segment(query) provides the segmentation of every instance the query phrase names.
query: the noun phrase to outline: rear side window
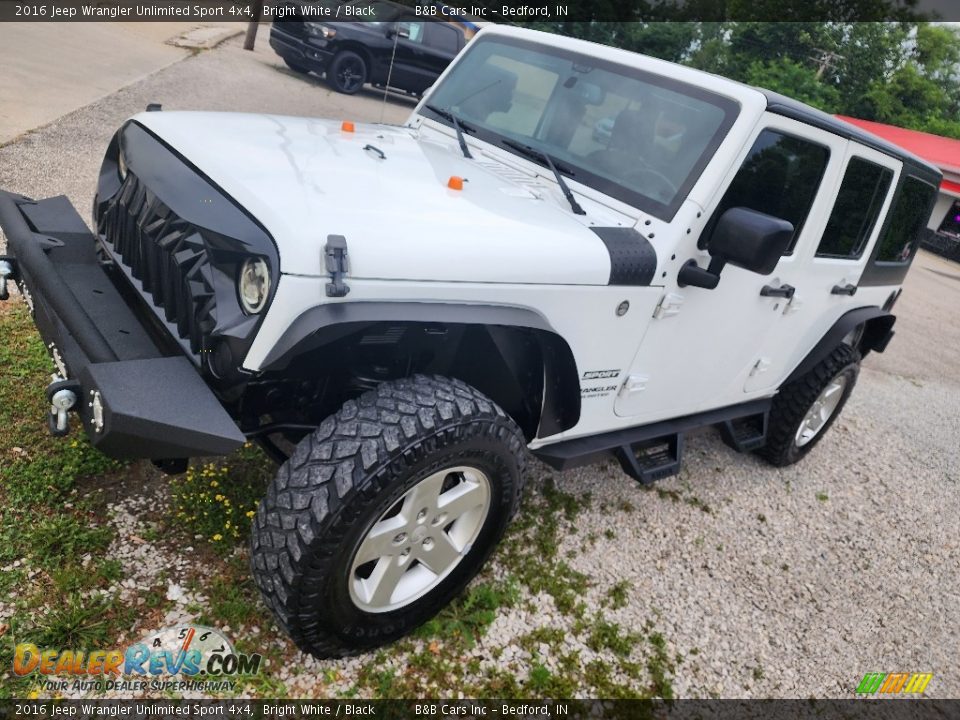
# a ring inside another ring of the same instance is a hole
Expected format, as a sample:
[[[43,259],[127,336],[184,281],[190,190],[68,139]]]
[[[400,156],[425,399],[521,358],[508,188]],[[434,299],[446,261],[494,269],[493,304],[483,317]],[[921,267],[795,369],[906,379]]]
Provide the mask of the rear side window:
[[[459,33],[451,26],[438,23],[429,23],[426,28],[426,44],[434,49],[455,54],[459,49]]]
[[[705,247],[714,224],[727,209],[734,207],[744,207],[792,222],[795,231],[785,254],[792,252],[816,195],[829,159],[829,149],[824,146],[777,131],[766,129],[761,132],[721,201],[700,241],[701,247]]]
[[[920,239],[920,233],[924,226],[930,213],[930,205],[936,193],[935,187],[912,176],[905,180],[890,212],[887,227],[878,241],[878,247],[875,258],[876,262],[904,263],[909,262]]]
[[[855,156],[849,162],[824,234],[816,253],[818,257],[856,259],[861,256],[875,225],[892,180],[893,172],[889,169]]]

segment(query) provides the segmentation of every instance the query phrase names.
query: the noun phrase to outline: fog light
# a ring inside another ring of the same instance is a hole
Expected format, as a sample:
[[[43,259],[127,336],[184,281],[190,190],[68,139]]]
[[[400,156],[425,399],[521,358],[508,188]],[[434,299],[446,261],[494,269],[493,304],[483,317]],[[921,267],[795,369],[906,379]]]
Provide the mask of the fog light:
[[[244,311],[249,314],[257,314],[264,308],[269,294],[270,286],[269,270],[265,261],[261,258],[249,258],[242,265],[239,277],[238,288],[239,300]]]

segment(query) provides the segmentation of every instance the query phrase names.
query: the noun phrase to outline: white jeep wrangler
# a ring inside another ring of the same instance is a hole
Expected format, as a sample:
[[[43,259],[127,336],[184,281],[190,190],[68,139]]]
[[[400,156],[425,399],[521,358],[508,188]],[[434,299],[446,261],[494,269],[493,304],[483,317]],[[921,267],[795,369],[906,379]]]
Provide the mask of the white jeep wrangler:
[[[736,451],[757,451],[776,466],[797,462],[822,438],[853,389],[862,356],[887,346],[895,319],[891,312],[934,198],[940,173],[925,162],[834,118],[781,96],[644,56],[557,36],[497,26],[483,30],[441,77],[403,126],[359,125],[310,118],[154,111],[135,116],[119,129],[106,151],[93,210],[93,235],[63,196],[40,201],[0,192],[0,220],[12,253],[0,261],[0,279],[17,281],[59,370],[49,390],[51,431],[65,434],[73,411],[94,445],[114,457],[149,458],[175,472],[192,456],[223,454],[254,438],[282,463],[257,512],[251,541],[252,571],[266,601],[300,648],[320,656],[344,655],[393,640],[429,618],[462,589],[489,555],[519,505],[527,450],[558,470],[610,456],[642,484],[678,472],[685,432],[714,425]]]

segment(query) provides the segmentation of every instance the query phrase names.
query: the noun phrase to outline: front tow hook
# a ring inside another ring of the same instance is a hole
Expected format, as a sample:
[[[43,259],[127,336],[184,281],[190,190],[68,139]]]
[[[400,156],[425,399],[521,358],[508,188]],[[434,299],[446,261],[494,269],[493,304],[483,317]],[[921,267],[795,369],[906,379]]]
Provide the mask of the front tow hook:
[[[5,301],[9,299],[9,293],[8,282],[12,277],[14,273],[14,269],[12,263],[8,260],[4,259],[0,259],[0,301]]]
[[[51,381],[46,390],[46,395],[50,405],[50,413],[48,417],[48,428],[53,436],[66,436],[69,432],[68,412],[76,406],[78,395],[80,390],[79,383],[61,378],[54,374]]]

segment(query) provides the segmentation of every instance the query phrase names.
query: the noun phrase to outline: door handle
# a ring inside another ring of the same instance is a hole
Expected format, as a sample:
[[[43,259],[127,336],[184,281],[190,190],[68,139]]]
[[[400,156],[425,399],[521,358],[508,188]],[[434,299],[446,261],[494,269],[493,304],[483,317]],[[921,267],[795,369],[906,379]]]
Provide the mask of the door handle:
[[[838,295],[846,295],[853,296],[858,289],[856,285],[850,284],[849,283],[845,285],[835,285],[831,290],[831,294]]]
[[[780,297],[788,299],[792,299],[796,291],[796,289],[792,286],[787,284],[783,284],[778,287],[774,287],[769,285],[764,285],[759,294],[764,297]]]

